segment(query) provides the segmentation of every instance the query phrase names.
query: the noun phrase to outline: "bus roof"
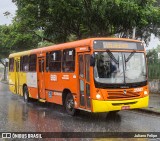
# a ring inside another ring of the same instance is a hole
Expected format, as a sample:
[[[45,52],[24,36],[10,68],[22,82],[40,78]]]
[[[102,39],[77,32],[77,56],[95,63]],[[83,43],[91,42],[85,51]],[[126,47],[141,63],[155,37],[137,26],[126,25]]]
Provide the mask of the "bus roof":
[[[89,39],[85,39],[71,42],[63,43],[49,46],[35,49],[30,50],[26,51],[19,52],[10,54],[9,57],[9,58],[21,56],[33,54],[38,53],[48,52],[54,50],[62,49],[73,48],[84,46],[88,46],[95,40],[111,40],[115,41],[113,40],[117,41],[115,40],[127,41],[138,42],[142,42],[140,41],[131,39],[123,38],[87,38]]]
[[[27,55],[31,54],[31,50],[27,50],[29,51],[24,51],[10,54],[9,57],[9,58],[21,56]]]

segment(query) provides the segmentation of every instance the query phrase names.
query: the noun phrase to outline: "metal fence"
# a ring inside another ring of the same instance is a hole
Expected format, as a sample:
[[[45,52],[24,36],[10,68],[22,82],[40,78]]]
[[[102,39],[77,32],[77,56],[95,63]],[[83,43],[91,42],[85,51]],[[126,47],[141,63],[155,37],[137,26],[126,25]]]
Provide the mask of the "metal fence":
[[[148,60],[148,74],[149,80],[158,79],[160,79],[160,59],[155,59],[157,60]]]
[[[148,71],[149,85],[150,92],[155,93],[160,93],[160,59],[148,59]]]

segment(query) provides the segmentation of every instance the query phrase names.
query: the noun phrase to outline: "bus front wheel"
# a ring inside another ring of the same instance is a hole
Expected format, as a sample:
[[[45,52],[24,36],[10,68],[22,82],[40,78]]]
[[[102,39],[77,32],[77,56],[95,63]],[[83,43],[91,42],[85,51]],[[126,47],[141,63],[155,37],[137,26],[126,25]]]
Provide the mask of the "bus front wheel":
[[[69,115],[74,116],[76,112],[76,109],[74,107],[74,101],[73,97],[71,93],[68,93],[65,100],[65,108],[66,110]]]
[[[24,95],[24,100],[25,102],[29,102],[29,94],[27,86],[25,86],[24,88],[24,92],[23,95],[24,93],[23,97]]]
[[[116,114],[121,110],[116,110],[114,111],[110,111],[109,114]]]

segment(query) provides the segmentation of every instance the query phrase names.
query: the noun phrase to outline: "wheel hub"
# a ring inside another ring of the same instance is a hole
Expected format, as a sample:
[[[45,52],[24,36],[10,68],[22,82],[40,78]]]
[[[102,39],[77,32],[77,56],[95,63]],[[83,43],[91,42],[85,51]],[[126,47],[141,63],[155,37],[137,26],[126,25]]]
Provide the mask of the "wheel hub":
[[[71,98],[69,101],[68,99],[67,106],[70,111],[71,110],[73,109],[73,100]]]

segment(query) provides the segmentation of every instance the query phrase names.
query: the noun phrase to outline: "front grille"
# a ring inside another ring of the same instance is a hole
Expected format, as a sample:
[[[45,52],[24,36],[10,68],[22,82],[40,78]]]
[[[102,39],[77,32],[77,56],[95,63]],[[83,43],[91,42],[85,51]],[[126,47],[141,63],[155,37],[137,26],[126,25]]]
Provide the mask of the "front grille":
[[[139,97],[140,96],[140,92],[133,92],[132,90],[128,90],[127,92],[127,89],[125,94],[123,89],[122,91],[108,91],[108,99],[121,99],[125,98],[123,99],[130,98]]]

